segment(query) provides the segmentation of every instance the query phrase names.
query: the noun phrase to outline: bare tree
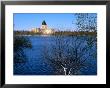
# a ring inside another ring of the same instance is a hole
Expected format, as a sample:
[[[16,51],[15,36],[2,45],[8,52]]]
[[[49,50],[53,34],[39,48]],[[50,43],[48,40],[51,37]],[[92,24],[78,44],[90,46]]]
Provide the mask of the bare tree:
[[[19,36],[16,36],[15,34],[14,39],[14,63],[22,63],[26,62],[26,56],[24,52],[24,49],[28,48],[28,49],[32,48],[32,46],[30,40],[28,38],[21,36],[23,37]]]
[[[90,42],[92,43],[88,45],[88,43],[85,38],[87,37],[78,36],[80,37],[76,36],[68,36],[58,35],[51,39],[55,42],[48,46],[48,44],[47,43],[43,51],[43,54],[42,54],[45,59],[46,60],[48,64],[52,66],[55,72],[55,74],[60,75],[68,75],[81,74],[80,71],[80,69],[85,68],[91,64],[86,61],[91,57],[93,53],[91,53],[91,52],[93,48],[94,44],[91,44],[94,42]],[[92,46],[89,46],[90,45]]]
[[[61,34],[62,35],[58,35],[53,38],[54,43],[48,46],[48,44],[46,44],[44,51],[43,49],[43,54],[42,56],[47,60],[48,64],[52,66],[55,72],[55,74],[62,75],[68,75],[81,74],[81,69],[85,68],[92,67],[91,63],[88,62],[88,60],[95,58],[96,58],[97,52],[96,53],[97,41],[96,34],[92,35],[84,35],[84,36],[79,34],[72,36],[65,36]],[[80,31],[97,32],[97,15],[95,13],[91,14],[87,13],[77,13],[75,14],[76,18],[76,21],[77,31]]]
[[[75,23],[77,27],[77,30],[82,31],[97,31],[97,14],[95,13],[77,13],[75,14],[76,22]]]

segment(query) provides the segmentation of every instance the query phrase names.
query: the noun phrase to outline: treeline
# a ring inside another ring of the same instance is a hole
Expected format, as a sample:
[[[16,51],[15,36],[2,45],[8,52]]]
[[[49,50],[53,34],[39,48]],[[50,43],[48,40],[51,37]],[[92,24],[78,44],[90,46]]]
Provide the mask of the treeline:
[[[14,31],[14,34],[17,35],[41,35],[43,33],[40,32],[36,33],[28,31]]]
[[[97,35],[97,32],[93,31],[95,32],[83,31],[73,31],[75,32],[67,31],[59,31],[55,32],[51,34],[48,35],[67,35],[71,36],[76,35]],[[14,34],[17,35],[44,35],[40,32],[36,32],[38,33],[27,31],[14,31]]]
[[[56,32],[52,35],[70,35],[68,36],[77,35],[97,35],[97,32],[93,32],[83,31],[76,31],[72,32],[68,31],[59,31],[61,32]]]

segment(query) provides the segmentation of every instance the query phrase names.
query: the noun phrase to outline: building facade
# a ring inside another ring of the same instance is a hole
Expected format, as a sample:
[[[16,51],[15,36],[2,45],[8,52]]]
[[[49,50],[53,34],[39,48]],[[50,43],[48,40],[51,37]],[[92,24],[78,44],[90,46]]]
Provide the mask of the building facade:
[[[31,30],[32,32],[36,33],[49,34],[53,34],[55,31],[54,30],[49,28],[46,23],[45,20],[42,22],[42,24],[40,28],[35,28]]]

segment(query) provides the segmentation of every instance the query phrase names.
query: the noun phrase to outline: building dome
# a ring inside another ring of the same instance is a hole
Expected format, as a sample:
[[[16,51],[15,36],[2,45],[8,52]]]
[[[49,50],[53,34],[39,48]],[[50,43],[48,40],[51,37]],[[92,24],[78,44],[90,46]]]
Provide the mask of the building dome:
[[[47,25],[45,21],[45,19],[42,23],[42,25]]]
[[[42,30],[46,30],[47,29],[47,25],[45,21],[45,19],[42,23],[41,28]]]

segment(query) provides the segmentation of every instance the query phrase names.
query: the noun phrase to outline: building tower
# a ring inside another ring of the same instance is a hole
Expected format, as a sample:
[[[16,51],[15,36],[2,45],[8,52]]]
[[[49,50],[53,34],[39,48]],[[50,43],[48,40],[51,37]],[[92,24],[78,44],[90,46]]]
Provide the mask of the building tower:
[[[42,29],[44,30],[47,29],[47,25],[45,21],[45,19],[42,23],[41,28]]]

